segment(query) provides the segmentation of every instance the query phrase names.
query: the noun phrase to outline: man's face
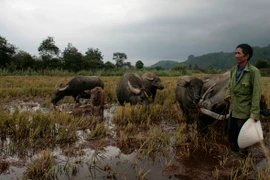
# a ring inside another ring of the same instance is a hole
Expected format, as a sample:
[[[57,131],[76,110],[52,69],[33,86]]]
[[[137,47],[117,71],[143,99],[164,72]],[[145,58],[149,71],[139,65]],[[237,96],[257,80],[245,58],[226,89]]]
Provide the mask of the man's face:
[[[245,63],[249,60],[247,60],[249,56],[248,54],[246,55],[244,54],[242,48],[236,48],[235,53],[235,57],[237,64],[247,64]]]

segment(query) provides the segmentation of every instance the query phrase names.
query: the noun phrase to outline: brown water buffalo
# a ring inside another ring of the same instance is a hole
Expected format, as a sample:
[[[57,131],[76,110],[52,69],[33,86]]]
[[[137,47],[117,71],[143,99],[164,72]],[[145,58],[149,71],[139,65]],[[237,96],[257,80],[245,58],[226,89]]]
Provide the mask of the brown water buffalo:
[[[164,87],[161,82],[160,78],[158,76],[151,72],[147,72],[142,75],[142,79],[144,87],[151,93],[147,94],[150,96],[151,94],[152,98],[152,101],[156,100],[155,99],[156,93],[158,89],[160,90],[164,89]]]
[[[71,80],[63,87],[57,86],[55,89],[54,96],[51,100],[51,102],[55,105],[56,105],[58,101],[59,101],[66,96],[72,96],[77,103],[78,103],[80,98],[84,98],[88,99],[90,98],[90,94],[85,92],[85,90],[90,90],[97,86],[104,88],[104,84],[102,80],[99,77],[95,76],[76,76]]]
[[[93,115],[95,111],[95,107],[98,107],[98,114],[102,116],[103,118],[104,104],[104,92],[103,88],[98,86],[99,87],[96,87],[90,90],[91,97],[90,100],[92,107],[92,111]]]
[[[228,104],[224,101],[226,90],[227,90],[230,76],[230,71],[228,71],[222,74],[206,74],[201,77],[201,79],[204,83],[202,89],[202,97],[198,105],[200,107],[199,110],[201,113],[198,119],[198,128],[201,132],[206,133],[207,129],[207,127],[211,124],[216,120],[225,120],[229,118],[229,113],[228,115],[229,108],[229,104]],[[260,102],[261,114],[264,114],[263,115],[267,114],[267,107],[266,100],[265,102],[263,95]]]
[[[117,98],[120,104],[124,106],[124,102],[130,103],[131,105],[140,104],[147,105],[150,103],[149,98],[147,93],[147,89],[144,86],[142,80],[137,73],[125,73],[120,79],[117,84],[116,88],[116,92]]]
[[[183,116],[186,120],[187,124],[188,124],[192,123],[191,118],[192,120],[192,114],[197,113],[198,111],[196,107],[201,97],[201,89],[203,85],[203,81],[200,79],[196,77],[192,76],[180,76],[177,80],[176,88],[175,91],[175,95],[178,102],[182,111],[183,115]]]

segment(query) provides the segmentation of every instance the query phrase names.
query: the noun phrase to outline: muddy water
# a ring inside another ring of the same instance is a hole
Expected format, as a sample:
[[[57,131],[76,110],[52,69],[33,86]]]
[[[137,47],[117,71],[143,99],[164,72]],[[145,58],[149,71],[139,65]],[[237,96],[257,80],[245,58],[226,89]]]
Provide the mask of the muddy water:
[[[57,147],[53,150],[53,154],[58,163],[56,169],[58,172],[58,179],[72,179],[76,180],[91,179],[136,179],[143,178],[160,180],[163,179],[177,179],[169,174],[162,173],[165,165],[164,163],[171,157],[164,157],[164,154],[155,160],[144,157],[138,157],[136,150],[132,151],[127,154],[123,153],[118,147],[110,145],[100,150],[89,148],[89,143],[85,139],[87,132],[78,130],[79,141],[75,143],[79,152],[84,152],[79,155],[70,157],[65,156],[64,149]],[[8,153],[5,147],[10,144],[8,137],[2,144],[0,161],[4,160],[10,164],[9,168],[0,175],[0,180],[22,179],[23,175],[27,168],[27,166],[38,154],[29,153],[29,156],[21,157],[17,155],[8,156]],[[42,107],[38,102],[28,101],[30,102],[17,102],[13,106],[5,107],[12,112],[17,108],[21,111],[34,111],[41,110],[48,113],[51,110],[46,107]],[[110,123],[117,106],[113,105],[108,109],[104,109],[104,118],[109,128],[113,128],[114,124]],[[64,105],[57,107],[61,110],[66,108],[70,105]]]
[[[202,151],[196,151],[190,159],[182,159],[177,156],[182,150],[173,151],[175,149],[171,149],[168,155],[157,155],[154,159],[141,156],[137,154],[136,149],[127,151],[119,149],[111,139],[107,139],[109,145],[101,150],[93,149],[90,142],[86,141],[85,138],[88,131],[78,131],[79,139],[75,146],[76,146],[77,152],[83,152],[71,157],[66,156],[65,153],[66,149],[57,147],[53,150],[53,154],[57,161],[56,171],[60,173],[57,174],[58,179],[68,180],[71,179],[77,180],[96,179],[149,179],[157,180],[170,179],[216,179],[213,173],[218,166],[222,155],[217,153],[213,153],[210,155]],[[0,180],[22,179],[23,175],[27,168],[27,166],[38,154],[29,153],[23,157],[18,155],[9,156],[8,153],[4,152],[5,147],[10,142],[7,138],[1,147],[1,154],[0,161],[4,160],[10,164],[9,169],[0,174]],[[50,112],[49,108],[41,106],[40,103],[31,101],[27,102],[18,102],[6,107],[13,111],[15,106],[19,108],[22,111],[34,111],[41,110],[45,112]],[[263,153],[259,146],[256,146],[251,150],[258,159],[256,165],[261,168],[264,169],[268,168],[269,163],[266,158],[261,157]],[[113,128],[114,124],[110,122],[117,107],[117,105],[113,105],[104,111],[105,122],[109,128]],[[230,167],[219,172],[224,177],[229,177]],[[232,163],[239,158],[232,155],[227,156],[232,159]],[[61,109],[65,109],[68,105],[64,104],[58,108]],[[171,130],[175,129],[175,127],[163,127],[166,129]],[[170,168],[165,168],[169,161],[171,165]],[[266,138],[269,142],[269,133]],[[219,151],[226,146],[222,146],[218,151]]]

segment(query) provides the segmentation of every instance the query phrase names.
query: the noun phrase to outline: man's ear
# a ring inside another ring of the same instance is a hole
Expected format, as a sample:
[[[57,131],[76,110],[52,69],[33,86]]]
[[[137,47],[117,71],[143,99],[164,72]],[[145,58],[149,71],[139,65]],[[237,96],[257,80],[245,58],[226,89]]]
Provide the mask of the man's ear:
[[[250,55],[248,54],[244,55],[248,58],[246,59],[249,60]]]

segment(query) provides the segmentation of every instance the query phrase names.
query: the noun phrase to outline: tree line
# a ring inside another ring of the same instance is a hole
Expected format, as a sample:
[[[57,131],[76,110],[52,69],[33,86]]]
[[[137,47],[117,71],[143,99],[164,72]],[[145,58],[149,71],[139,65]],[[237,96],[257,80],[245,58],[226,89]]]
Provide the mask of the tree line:
[[[62,52],[55,44],[54,38],[50,36],[43,40],[38,48],[39,56],[32,55],[27,52],[20,50],[15,46],[7,41],[4,37],[0,36],[0,68],[3,69],[4,68],[10,71],[23,70],[32,70],[36,71],[45,70],[66,70],[72,72],[77,72],[83,70],[91,70],[91,71],[103,69],[108,70],[123,68],[133,68],[142,69],[144,66],[143,62],[139,59],[136,63],[134,68],[131,63],[126,61],[128,58],[126,54],[122,52],[114,52],[112,60],[116,61],[114,65],[111,61],[103,62],[103,56],[101,51],[97,48],[88,48],[85,54],[80,53],[77,48],[72,45],[72,43],[68,43],[67,47]]]

